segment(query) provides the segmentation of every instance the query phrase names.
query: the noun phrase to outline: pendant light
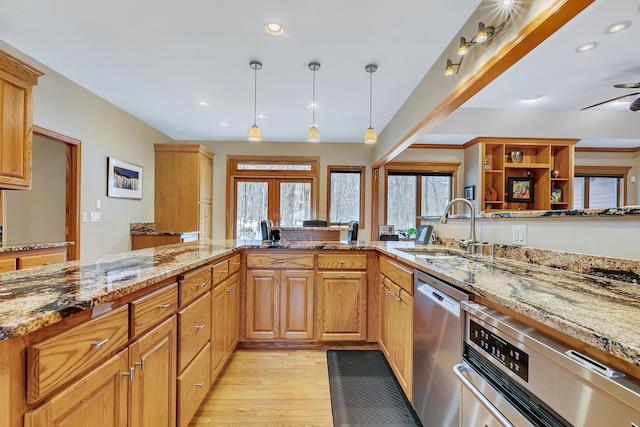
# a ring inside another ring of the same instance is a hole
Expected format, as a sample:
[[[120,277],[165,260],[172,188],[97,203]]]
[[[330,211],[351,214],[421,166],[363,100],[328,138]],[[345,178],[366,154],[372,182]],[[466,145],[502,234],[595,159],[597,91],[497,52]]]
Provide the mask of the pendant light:
[[[248,137],[249,141],[261,141],[261,132],[256,122],[257,110],[257,70],[262,69],[262,63],[254,60],[250,62],[250,66],[254,71],[254,113],[253,117],[254,121],[248,133]]]
[[[310,142],[318,142],[320,138],[319,137],[319,132],[318,128],[315,124],[315,110],[317,109],[317,105],[315,101],[315,76],[316,72],[320,67],[320,63],[316,62],[312,62],[308,64],[309,69],[313,71],[313,79],[312,102],[311,106],[312,112],[312,124],[309,129],[307,139]]]
[[[370,120],[369,127],[366,131],[364,135],[364,142],[367,144],[373,144],[377,142],[377,136],[375,131],[372,127],[372,75],[377,69],[377,65],[373,64],[369,64],[364,68],[370,75],[370,92],[369,115]]]

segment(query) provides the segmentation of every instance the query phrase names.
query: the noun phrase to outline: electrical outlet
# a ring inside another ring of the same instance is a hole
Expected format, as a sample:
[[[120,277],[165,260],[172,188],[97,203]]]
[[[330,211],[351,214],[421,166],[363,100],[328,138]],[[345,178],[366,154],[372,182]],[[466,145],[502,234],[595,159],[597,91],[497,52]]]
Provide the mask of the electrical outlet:
[[[101,213],[99,212],[91,212],[91,220],[90,220],[92,223],[96,223],[101,222]]]
[[[526,225],[512,225],[512,243],[516,245],[527,245],[527,230]]]

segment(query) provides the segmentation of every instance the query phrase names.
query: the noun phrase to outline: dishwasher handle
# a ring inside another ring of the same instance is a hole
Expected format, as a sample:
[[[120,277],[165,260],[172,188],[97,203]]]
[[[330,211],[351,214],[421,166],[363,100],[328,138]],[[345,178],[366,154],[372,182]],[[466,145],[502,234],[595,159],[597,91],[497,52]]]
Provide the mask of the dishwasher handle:
[[[503,427],[515,427],[497,409],[465,375],[470,369],[465,363],[461,363],[453,366],[453,372],[458,378],[472,393],[479,401]]]

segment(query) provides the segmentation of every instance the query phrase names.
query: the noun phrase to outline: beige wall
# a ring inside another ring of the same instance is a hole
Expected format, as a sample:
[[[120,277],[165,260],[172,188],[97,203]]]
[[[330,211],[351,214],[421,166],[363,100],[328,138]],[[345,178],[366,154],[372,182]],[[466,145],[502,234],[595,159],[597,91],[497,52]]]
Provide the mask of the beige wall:
[[[4,242],[9,243],[36,242],[57,242],[65,240],[66,149],[66,145],[36,136],[33,138],[32,179],[32,191],[5,191],[5,202],[6,212]]]
[[[78,139],[82,141],[81,174],[81,211],[89,213],[93,211],[101,212],[102,222],[98,223],[85,222],[81,226],[81,258],[93,257],[130,250],[129,223],[153,221],[154,197],[154,159],[153,142],[171,142],[170,138],[40,63],[0,41],[0,48],[33,66],[45,73],[34,89],[34,105],[33,124]],[[106,191],[107,159],[111,156],[143,167],[143,199],[138,200],[107,198]],[[41,208],[38,213],[46,219],[46,208]],[[101,200],[101,209],[96,208],[96,199]]]
[[[640,172],[638,158],[640,153],[625,153],[613,152],[609,153],[577,152],[575,155],[574,166],[621,166],[632,167],[629,171],[626,184],[627,198],[627,205],[638,205],[638,184],[637,179]],[[631,176],[636,177],[636,183],[631,182]]]
[[[213,239],[224,239],[225,235],[226,207],[226,164],[228,155],[301,156],[313,156],[320,157],[319,210],[318,219],[327,219],[327,165],[349,165],[366,166],[365,192],[366,192],[364,229],[359,229],[359,240],[368,240],[370,236],[371,206],[371,167],[373,155],[373,148],[369,145],[352,143],[348,144],[329,143],[325,144],[313,144],[306,142],[285,142],[281,143],[269,142],[230,142],[208,141],[181,141],[179,142],[201,144],[214,153],[213,214]]]

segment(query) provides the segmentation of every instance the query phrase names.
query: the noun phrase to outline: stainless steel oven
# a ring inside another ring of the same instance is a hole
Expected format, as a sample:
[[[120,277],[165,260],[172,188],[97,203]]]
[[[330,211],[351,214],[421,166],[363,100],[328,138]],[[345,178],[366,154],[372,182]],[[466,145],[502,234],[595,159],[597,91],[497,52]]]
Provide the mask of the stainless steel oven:
[[[613,370],[533,328],[477,303],[462,302],[463,330],[463,362],[454,367],[454,373],[462,383],[461,412],[461,426],[521,426],[640,427],[640,381]]]

